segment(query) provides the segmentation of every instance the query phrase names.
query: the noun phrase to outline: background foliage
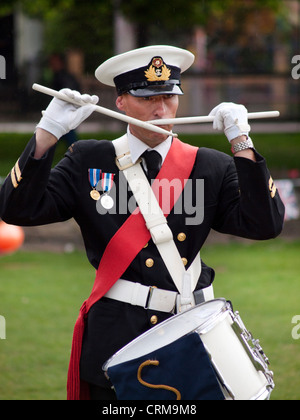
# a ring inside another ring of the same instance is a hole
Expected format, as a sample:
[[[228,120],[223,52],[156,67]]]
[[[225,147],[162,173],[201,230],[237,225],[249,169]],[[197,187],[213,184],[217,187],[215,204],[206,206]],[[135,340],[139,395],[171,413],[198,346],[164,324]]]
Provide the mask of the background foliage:
[[[188,0],[184,1],[176,0],[169,2],[142,0],[91,0],[87,1],[77,0],[39,0],[38,2],[29,0],[2,0],[0,7],[0,16],[12,12],[15,7],[22,7],[25,12],[31,16],[43,19],[45,26],[45,54],[50,54],[54,52],[64,52],[68,49],[76,48],[84,51],[86,58],[86,65],[87,71],[91,71],[102,61],[114,54],[114,17],[117,12],[122,12],[135,27],[138,47],[153,43],[164,44],[171,43],[185,48],[190,44],[195,28],[200,26],[204,28],[209,37],[208,46],[212,46],[221,39],[225,46],[229,47],[234,43],[247,38],[247,22],[251,19],[258,20],[263,17],[262,28],[257,27],[258,32],[251,41],[251,48],[258,48],[263,38],[264,43],[274,44],[278,37],[278,33],[275,29],[276,24],[280,21],[280,36],[284,36],[291,31],[287,18],[287,12],[284,1],[276,0],[249,0],[245,1],[237,0]],[[270,20],[268,12],[275,12],[276,18]],[[262,49],[266,54],[267,46]]]

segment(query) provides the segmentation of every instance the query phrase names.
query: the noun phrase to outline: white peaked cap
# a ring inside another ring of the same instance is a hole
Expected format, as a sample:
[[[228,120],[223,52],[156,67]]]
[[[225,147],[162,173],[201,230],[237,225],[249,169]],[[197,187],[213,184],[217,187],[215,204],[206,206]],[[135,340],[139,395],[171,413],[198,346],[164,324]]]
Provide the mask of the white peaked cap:
[[[193,63],[195,58],[193,54],[187,50],[176,47],[164,45],[154,45],[146,47],[135,49],[113,57],[104,62],[96,69],[95,74],[96,78],[103,84],[116,87],[119,94],[128,92],[136,96],[148,96],[166,93],[171,94],[182,94],[180,87],[180,74],[189,68]]]

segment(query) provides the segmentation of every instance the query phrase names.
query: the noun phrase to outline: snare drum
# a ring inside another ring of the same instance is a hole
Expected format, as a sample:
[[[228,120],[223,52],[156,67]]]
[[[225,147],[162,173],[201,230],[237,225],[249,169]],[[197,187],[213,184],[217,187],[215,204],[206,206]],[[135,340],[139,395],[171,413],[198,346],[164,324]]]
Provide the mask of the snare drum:
[[[216,375],[218,382],[225,399],[234,400],[265,400],[269,398],[274,386],[273,375],[268,366],[268,360],[259,344],[258,340],[254,340],[251,334],[247,330],[238,312],[233,313],[230,304],[224,299],[216,299],[194,307],[182,313],[178,314],[159,324],[137,338],[124,347],[114,355],[104,364],[103,369],[109,377],[110,368],[141,357],[171,344],[183,337],[196,332],[201,339]]]

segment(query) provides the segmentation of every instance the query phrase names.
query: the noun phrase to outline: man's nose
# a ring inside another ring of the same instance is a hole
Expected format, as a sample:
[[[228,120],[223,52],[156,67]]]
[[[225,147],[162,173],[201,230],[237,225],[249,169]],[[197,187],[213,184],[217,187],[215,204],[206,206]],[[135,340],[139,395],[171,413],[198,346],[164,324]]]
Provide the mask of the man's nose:
[[[158,98],[155,100],[155,104],[154,113],[159,117],[164,116],[167,108],[165,102],[163,98]]]

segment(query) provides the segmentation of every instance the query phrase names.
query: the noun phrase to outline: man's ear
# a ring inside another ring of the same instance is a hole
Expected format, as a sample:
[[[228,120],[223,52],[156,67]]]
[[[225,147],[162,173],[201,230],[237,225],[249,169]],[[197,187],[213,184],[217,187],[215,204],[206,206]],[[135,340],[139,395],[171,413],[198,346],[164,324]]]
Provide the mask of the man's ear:
[[[116,100],[116,104],[117,108],[121,111],[124,111],[124,99],[123,95],[119,96],[118,96]]]

